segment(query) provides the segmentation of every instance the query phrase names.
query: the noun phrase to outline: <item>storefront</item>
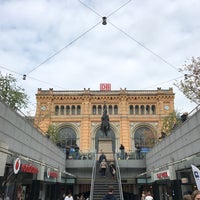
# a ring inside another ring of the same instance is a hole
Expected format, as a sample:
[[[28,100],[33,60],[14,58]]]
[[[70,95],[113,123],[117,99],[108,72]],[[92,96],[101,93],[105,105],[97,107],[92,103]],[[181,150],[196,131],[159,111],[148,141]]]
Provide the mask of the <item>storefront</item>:
[[[169,169],[165,169],[167,170],[160,171],[153,173],[153,181],[154,179],[153,186],[153,193],[154,199],[167,200],[176,200],[181,199],[180,182],[178,179],[177,181],[173,171]]]
[[[178,170],[177,173],[177,178],[180,180],[181,188],[182,195],[186,194],[190,194],[195,190],[197,189],[193,174],[192,169],[190,168],[185,168],[187,169]]]

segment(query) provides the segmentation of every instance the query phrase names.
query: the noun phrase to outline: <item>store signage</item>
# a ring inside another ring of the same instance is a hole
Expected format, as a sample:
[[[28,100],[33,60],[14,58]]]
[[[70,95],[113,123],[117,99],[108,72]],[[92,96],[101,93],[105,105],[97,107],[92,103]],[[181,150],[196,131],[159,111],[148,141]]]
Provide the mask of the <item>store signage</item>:
[[[38,168],[30,164],[22,164],[21,167],[21,171],[27,173],[37,174],[39,170],[38,169]]]
[[[165,170],[167,171],[162,171],[155,174],[155,179],[158,180],[165,179],[169,179],[170,178],[169,171],[170,170]]]
[[[47,170],[47,178],[58,178],[58,173],[54,171],[50,171],[52,170],[49,168]]]
[[[110,91],[111,89],[111,84],[109,83],[101,83],[100,86],[100,91]]]
[[[21,164],[21,162],[20,158],[16,158],[14,161],[13,168],[14,174],[17,174],[19,172]]]

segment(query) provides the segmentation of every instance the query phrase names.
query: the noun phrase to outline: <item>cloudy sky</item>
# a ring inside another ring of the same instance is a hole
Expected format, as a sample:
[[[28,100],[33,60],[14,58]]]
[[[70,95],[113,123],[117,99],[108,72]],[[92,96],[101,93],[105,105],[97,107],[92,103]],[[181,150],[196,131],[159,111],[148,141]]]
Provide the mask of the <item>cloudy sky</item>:
[[[36,102],[35,97],[38,88],[47,89],[52,88],[55,90],[82,90],[87,87],[93,90],[99,90],[100,83],[111,83],[112,90],[117,90],[121,88],[127,88],[127,90],[153,90],[158,88],[167,89],[172,86],[175,93],[175,109],[180,112],[191,111],[196,105],[185,98],[183,94],[174,86],[174,82],[183,79],[183,74],[177,70],[186,63],[190,63],[192,56],[196,57],[200,55],[200,0],[165,0],[0,0],[0,70],[3,75],[10,73],[14,75],[18,80],[18,84],[24,89],[30,98],[33,110]],[[102,25],[102,17],[107,17],[107,25]],[[26,74],[26,80],[23,80],[23,74]]]

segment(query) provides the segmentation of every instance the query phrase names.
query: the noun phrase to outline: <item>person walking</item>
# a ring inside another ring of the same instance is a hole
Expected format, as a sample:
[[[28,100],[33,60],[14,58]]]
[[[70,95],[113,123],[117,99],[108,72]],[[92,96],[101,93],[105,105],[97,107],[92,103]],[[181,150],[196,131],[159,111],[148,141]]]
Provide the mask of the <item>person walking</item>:
[[[100,164],[103,160],[104,158],[107,163],[107,159],[106,156],[103,151],[101,151],[101,155],[99,157],[99,162]]]
[[[190,194],[187,194],[183,195],[183,200],[192,200],[192,198]]]
[[[73,200],[73,195],[72,197],[71,193],[68,193],[68,194],[65,198],[64,200]]]
[[[151,194],[149,190],[146,195],[145,200],[153,200],[153,196],[152,198]]]
[[[104,158],[101,163],[100,164],[100,165],[102,176],[105,176],[106,174],[106,170],[108,167],[107,163]]]
[[[145,196],[146,196],[144,191],[142,191],[141,200],[145,200]]]
[[[192,196],[192,200],[200,200],[200,191],[198,190],[196,190],[192,193],[191,198]]]
[[[112,161],[109,165],[109,169],[113,179],[114,179],[116,172],[116,170],[115,166],[113,162]]]
[[[103,200],[116,200],[118,199],[114,196],[113,192],[114,194],[114,188],[110,186],[108,189],[108,193],[103,197]]]

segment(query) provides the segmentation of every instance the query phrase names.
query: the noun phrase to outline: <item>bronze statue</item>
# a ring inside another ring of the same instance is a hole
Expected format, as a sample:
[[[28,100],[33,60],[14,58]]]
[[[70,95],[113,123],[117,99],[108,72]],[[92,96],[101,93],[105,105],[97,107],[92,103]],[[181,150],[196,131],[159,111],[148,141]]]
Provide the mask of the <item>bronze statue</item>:
[[[109,117],[107,113],[107,107],[104,103],[103,110],[103,114],[101,118],[101,122],[102,120],[101,125],[101,130],[107,137],[108,133],[108,132],[110,129]]]

